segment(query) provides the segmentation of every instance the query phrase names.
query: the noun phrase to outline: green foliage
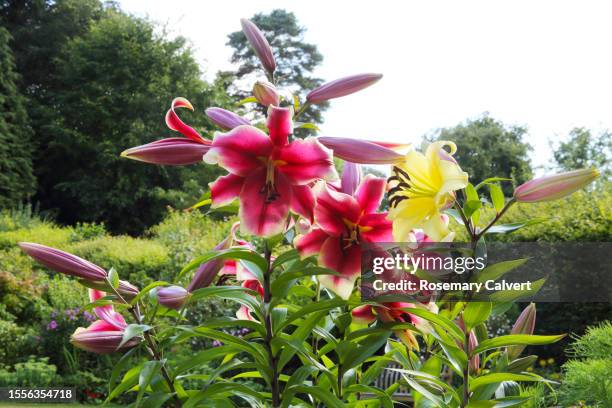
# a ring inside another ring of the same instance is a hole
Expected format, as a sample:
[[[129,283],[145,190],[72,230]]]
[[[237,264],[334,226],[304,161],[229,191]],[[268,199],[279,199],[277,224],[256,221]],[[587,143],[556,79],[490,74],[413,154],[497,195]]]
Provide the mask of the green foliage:
[[[17,359],[18,356],[22,355],[24,347],[28,341],[26,329],[17,325],[17,324],[11,321],[0,320],[0,365],[4,365],[9,364]]]
[[[468,121],[464,124],[460,124],[453,128],[440,129],[432,138],[438,140],[449,140],[455,142],[459,148],[454,158],[461,164],[462,169],[469,174],[471,183],[475,185],[489,177],[493,174],[498,177],[513,178],[518,185],[532,178],[532,173],[528,155],[532,148],[524,139],[526,129],[518,126],[505,126],[503,123],[485,115],[477,119]],[[508,195],[511,191],[511,187],[506,184],[504,190]]]
[[[56,366],[48,363],[48,358],[38,358],[30,355],[30,358],[25,362],[15,364],[10,370],[0,370],[0,386],[7,387],[45,387],[58,384],[58,378],[56,374],[57,370]]]
[[[304,42],[305,28],[299,25],[295,14],[281,9],[275,9],[268,14],[264,13],[257,13],[250,20],[260,28],[271,45],[276,59],[277,69],[275,76],[279,85],[290,89],[303,100],[307,92],[322,84],[322,80],[313,76],[313,72],[322,61],[323,57],[319,52],[316,45]],[[228,43],[234,50],[231,61],[239,65],[235,74],[239,79],[246,78],[253,78],[255,73],[262,74],[262,69],[260,63],[241,30],[230,34]],[[313,106],[301,116],[301,121],[313,123],[323,123],[322,114],[329,104],[325,103]],[[251,89],[245,90],[238,90],[235,95],[238,100],[251,95]],[[298,129],[298,133],[305,133]]]
[[[99,224],[93,223],[84,223],[78,222],[72,229],[70,240],[75,242],[97,238],[104,236],[107,232],[105,227],[103,223]]]
[[[163,276],[167,276],[173,272],[168,269],[169,263],[168,250],[162,245],[154,241],[123,236],[106,237],[80,242],[71,247],[69,251],[108,270],[113,267],[118,271],[121,279],[145,285],[159,279]]]
[[[0,79],[0,208],[7,207],[15,207],[28,200],[34,191],[35,183],[32,168],[31,130],[28,117],[25,108],[27,102],[17,89],[18,76],[15,70],[14,60],[9,44],[11,37],[9,33],[5,28],[0,26],[0,70],[1,74]]]
[[[612,405],[612,324],[609,320],[597,326],[590,327],[582,337],[576,338],[571,347],[571,354],[574,358],[563,365],[564,378],[560,390],[560,400],[564,406],[583,404],[594,407],[608,407]]]
[[[608,131],[604,131],[594,136],[591,131],[585,128],[573,128],[567,139],[554,146],[554,158],[559,169],[567,171],[576,169],[593,167],[599,169],[604,178],[610,176],[612,169],[611,163],[612,141],[612,133]]]

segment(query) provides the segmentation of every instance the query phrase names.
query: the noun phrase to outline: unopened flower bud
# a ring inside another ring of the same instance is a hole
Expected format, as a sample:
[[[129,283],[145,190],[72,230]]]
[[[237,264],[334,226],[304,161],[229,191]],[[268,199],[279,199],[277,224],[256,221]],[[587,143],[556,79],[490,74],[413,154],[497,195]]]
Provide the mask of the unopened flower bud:
[[[216,107],[212,107],[205,110],[205,112],[209,119],[216,125],[225,130],[230,130],[238,126],[243,125],[250,125],[250,122],[246,119],[233,112],[220,108]]]
[[[334,151],[334,156],[349,162],[361,164],[393,164],[401,162],[405,159],[404,155],[394,149],[401,147],[394,144],[394,148],[390,148],[387,144],[364,140],[339,137],[318,137],[317,139],[321,144]],[[406,148],[410,145],[403,145],[402,147]]]
[[[476,353],[469,361],[469,368],[470,372],[473,375],[478,373],[480,366],[480,356]],[[472,330],[469,334],[468,345],[470,353],[478,344],[478,341],[474,331]]]
[[[247,19],[241,19],[242,29],[254,52],[261,62],[263,67],[269,74],[273,74],[276,68],[275,60],[270,46],[263,34],[256,25]]]
[[[309,103],[315,104],[354,93],[366,88],[372,85],[382,78],[382,74],[359,74],[332,81],[322,85],[309,93],[306,98]]]
[[[224,266],[225,261],[221,259],[213,259],[213,260],[202,263],[196,271],[187,289],[190,293],[198,289],[209,286],[220,271]],[[232,241],[232,236],[229,236],[222,241],[213,249],[218,251],[230,248]]]
[[[535,303],[530,303],[522,312],[517,319],[511,330],[511,334],[526,334],[530,335],[534,333],[536,318],[536,307]],[[508,347],[508,356],[510,360],[511,360],[519,356],[525,348],[527,346],[521,345],[517,345]]]
[[[188,291],[182,287],[174,285],[172,286],[164,287],[157,290],[157,299],[160,304],[166,307],[173,309],[179,310],[186,302],[190,295]]]
[[[598,170],[594,169],[581,169],[557,174],[534,179],[523,184],[515,189],[514,196],[518,202],[537,202],[554,200],[565,197],[593,182],[600,174]]]
[[[361,171],[359,165],[346,161],[344,164],[341,180],[341,191],[344,193],[352,196],[356,191],[361,181]]]
[[[121,156],[135,160],[160,165],[187,165],[201,162],[204,155],[210,148],[210,141],[202,138],[202,142],[196,142],[190,139],[182,138],[168,138],[128,149],[122,152]]]
[[[47,246],[34,243],[22,242],[18,244],[24,252],[37,261],[45,266],[58,272],[84,279],[91,281],[99,281],[104,280],[107,276],[107,272],[102,268],[90,262],[75,255]]]
[[[267,81],[257,81],[253,88],[253,95],[261,105],[266,106],[266,107],[270,105],[277,106],[279,105],[279,96],[275,86],[271,83]]]

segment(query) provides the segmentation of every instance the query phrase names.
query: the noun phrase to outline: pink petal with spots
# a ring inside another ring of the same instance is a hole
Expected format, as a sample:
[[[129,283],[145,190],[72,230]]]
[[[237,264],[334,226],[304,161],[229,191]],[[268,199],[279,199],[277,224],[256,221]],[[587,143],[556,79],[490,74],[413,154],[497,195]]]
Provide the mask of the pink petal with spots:
[[[387,219],[387,213],[370,213],[372,214],[367,214],[361,217],[359,224],[362,228],[360,228],[361,236],[365,241],[372,242],[393,242],[392,226],[392,222]]]
[[[376,177],[368,174],[363,180],[357,189],[355,196],[360,205],[362,212],[366,214],[372,213],[376,211],[380,205],[386,188],[386,179]]]
[[[333,162],[331,150],[327,149],[314,138],[303,139],[296,140],[281,148],[276,149],[273,156],[278,169],[289,179],[292,184],[297,184],[304,185],[320,179],[331,180],[337,179],[337,175]]]
[[[217,180],[210,184],[212,207],[220,207],[228,204],[238,197],[243,186],[245,178],[231,174],[217,178]]]
[[[370,324],[376,320],[376,316],[371,305],[363,305],[355,308],[351,311],[352,316],[355,323],[362,324]]]
[[[264,167],[266,159],[270,156],[272,149],[272,144],[270,138],[260,130],[254,127],[244,125],[237,127],[226,133],[219,133],[215,135],[210,149],[204,156],[203,160],[209,164],[218,164],[231,173],[242,177],[246,177],[256,169]]]
[[[291,187],[286,177],[281,173],[276,170],[274,180],[274,192],[266,191],[266,169],[259,169],[246,178],[240,196],[240,202],[239,215],[241,222],[241,228],[243,232],[263,237],[268,237],[284,232],[290,208],[292,194]]]
[[[292,192],[291,209],[294,213],[298,214],[306,219],[311,223],[313,222],[315,202],[315,198],[311,188],[308,186],[292,185]]]
[[[360,208],[358,202],[352,197],[346,194],[339,192],[333,190],[324,185],[318,185],[317,204],[315,208],[315,221],[321,228],[331,235],[340,236],[346,229],[345,221],[349,221],[356,224],[360,215]]]
[[[326,232],[320,229],[314,229],[307,234],[298,236],[294,241],[294,245],[300,254],[303,258],[318,254],[320,251],[322,246],[329,236]]]

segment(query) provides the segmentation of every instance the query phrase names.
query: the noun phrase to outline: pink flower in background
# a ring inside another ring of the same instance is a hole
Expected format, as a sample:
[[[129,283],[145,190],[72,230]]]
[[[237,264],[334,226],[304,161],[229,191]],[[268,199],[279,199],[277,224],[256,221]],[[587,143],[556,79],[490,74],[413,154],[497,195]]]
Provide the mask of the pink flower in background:
[[[392,242],[392,224],[386,218],[386,213],[377,213],[386,187],[386,180],[368,175],[356,187],[354,171],[344,168],[351,176],[343,176],[340,192],[322,183],[317,186],[317,199],[314,212],[314,216],[317,227],[313,228],[311,232],[297,237],[294,243],[301,256],[306,257],[318,254],[318,264],[340,273],[340,275],[322,275],[318,277],[321,284],[343,298],[349,297],[361,269],[361,242]]]
[[[411,323],[419,330],[424,333],[430,332],[432,329],[430,324],[425,320],[404,310],[407,308],[423,308],[437,314],[438,309],[435,303],[420,304],[416,305],[412,303],[402,302],[385,302],[379,306],[367,305],[358,306],[352,310],[353,321],[362,324],[370,324],[378,319],[384,322],[398,322]],[[407,329],[394,330],[396,335],[406,346],[418,349],[418,343],[412,330]]]
[[[230,173],[218,178],[211,186],[212,207],[224,206],[238,197],[240,202],[239,212],[241,228],[244,232],[264,237],[268,237],[284,232],[290,210],[312,221],[312,209],[314,205],[314,196],[308,184],[320,179],[331,180],[337,177],[333,164],[331,151],[324,147],[313,138],[289,142],[289,135],[293,132],[292,109],[270,106],[267,123],[269,136],[254,126],[239,126],[228,132],[215,135],[210,150],[204,155],[204,161],[211,164],[218,164]]]
[[[241,285],[243,287],[257,292],[259,296],[263,298],[264,294],[264,290],[260,282],[256,279],[255,275],[251,272],[247,268],[240,264],[236,271],[236,279],[242,282]],[[246,305],[242,305],[236,313],[237,318],[243,320],[255,320],[255,318],[251,315],[251,311]]]

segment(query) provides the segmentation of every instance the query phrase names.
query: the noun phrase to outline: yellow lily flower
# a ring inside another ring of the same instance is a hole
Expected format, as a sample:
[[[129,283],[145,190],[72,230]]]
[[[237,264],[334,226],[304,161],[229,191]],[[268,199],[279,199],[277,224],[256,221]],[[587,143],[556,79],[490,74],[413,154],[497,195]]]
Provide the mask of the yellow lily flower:
[[[439,141],[430,144],[427,148],[425,154],[414,150],[407,153],[403,162],[393,167],[393,175],[389,180],[390,207],[388,218],[393,221],[393,233],[395,241],[406,241],[413,230],[420,227],[434,242],[451,241],[455,233],[450,232],[441,212],[451,206],[455,197],[455,191],[466,187],[468,183],[468,174],[462,170],[453,157],[457,149],[455,143],[448,141]],[[449,148],[448,152],[445,147]]]

